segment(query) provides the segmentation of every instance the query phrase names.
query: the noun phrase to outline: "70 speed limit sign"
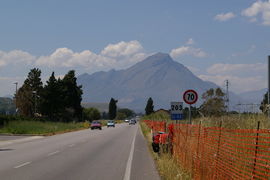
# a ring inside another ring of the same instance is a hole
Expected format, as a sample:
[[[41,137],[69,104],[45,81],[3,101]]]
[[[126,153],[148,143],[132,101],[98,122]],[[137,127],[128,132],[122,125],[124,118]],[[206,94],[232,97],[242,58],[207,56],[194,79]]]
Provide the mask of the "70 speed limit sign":
[[[183,95],[183,99],[185,102],[186,103],[191,105],[192,104],[196,103],[196,102],[198,99],[198,95],[196,91],[192,90],[189,90],[185,91]]]

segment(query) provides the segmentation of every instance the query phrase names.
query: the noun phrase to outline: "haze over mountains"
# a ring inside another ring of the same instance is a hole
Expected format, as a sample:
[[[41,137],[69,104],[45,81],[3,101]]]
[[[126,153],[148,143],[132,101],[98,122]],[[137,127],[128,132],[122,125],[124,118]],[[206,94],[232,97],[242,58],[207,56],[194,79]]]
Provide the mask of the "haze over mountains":
[[[197,77],[183,65],[175,61],[167,54],[162,53],[158,53],[151,56],[127,69],[118,71],[114,70],[106,72],[97,72],[90,75],[86,73],[78,76],[78,84],[83,84],[83,102],[109,102],[111,97],[118,99],[118,106],[130,108],[134,110],[143,112],[148,98],[152,97],[156,109],[162,108],[169,109],[171,101],[182,101],[182,95],[185,90],[190,89],[196,90],[199,94],[199,97],[204,92],[210,88],[215,88],[218,86],[213,83],[204,81]],[[197,104],[197,105],[201,103],[201,98]]]

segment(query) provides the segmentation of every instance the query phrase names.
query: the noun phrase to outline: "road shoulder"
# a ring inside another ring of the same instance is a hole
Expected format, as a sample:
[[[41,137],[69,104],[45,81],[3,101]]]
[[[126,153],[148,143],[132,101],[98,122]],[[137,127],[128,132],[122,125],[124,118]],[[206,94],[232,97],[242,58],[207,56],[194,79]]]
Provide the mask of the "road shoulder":
[[[134,153],[131,171],[131,178],[129,179],[135,180],[140,179],[155,180],[159,180],[160,178],[153,159],[149,151],[147,143],[142,133],[141,128],[139,125],[139,130],[137,131],[135,145],[134,149]]]

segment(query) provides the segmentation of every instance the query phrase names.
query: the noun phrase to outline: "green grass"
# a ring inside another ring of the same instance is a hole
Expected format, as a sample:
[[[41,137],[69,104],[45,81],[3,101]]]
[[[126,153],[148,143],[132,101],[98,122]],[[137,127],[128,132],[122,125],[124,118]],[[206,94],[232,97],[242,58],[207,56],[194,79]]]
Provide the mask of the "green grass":
[[[63,132],[67,132],[81,129],[85,128],[84,125],[84,123],[69,123],[53,122],[49,122],[31,121],[12,121],[5,125],[4,127],[0,128],[0,133],[15,134],[26,134],[45,135],[50,135]]]
[[[152,149],[151,145],[152,139],[151,135],[150,128],[148,128],[146,124],[141,121],[140,120],[141,129],[144,135],[147,140],[148,144],[148,146],[157,166],[158,171],[161,177],[161,179],[166,180],[180,180],[178,179],[185,180],[189,180],[191,179],[191,175],[179,166],[179,165],[175,160],[170,154],[162,153],[159,156],[158,154],[153,152]]]

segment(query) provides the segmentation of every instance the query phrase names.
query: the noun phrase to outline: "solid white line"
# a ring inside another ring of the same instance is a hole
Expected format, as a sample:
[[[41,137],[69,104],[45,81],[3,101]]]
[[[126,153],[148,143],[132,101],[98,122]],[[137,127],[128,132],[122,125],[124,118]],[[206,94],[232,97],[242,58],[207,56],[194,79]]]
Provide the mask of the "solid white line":
[[[133,158],[134,150],[135,141],[137,133],[138,127],[135,128],[137,128],[133,139],[130,152],[126,167],[125,174],[125,175],[123,179],[124,180],[130,180],[131,171],[131,167]]]
[[[24,163],[13,168],[17,168],[16,169],[27,165],[31,163],[32,162],[28,162]]]
[[[48,156],[51,156],[60,152],[61,151],[54,151],[56,152],[49,153]]]

